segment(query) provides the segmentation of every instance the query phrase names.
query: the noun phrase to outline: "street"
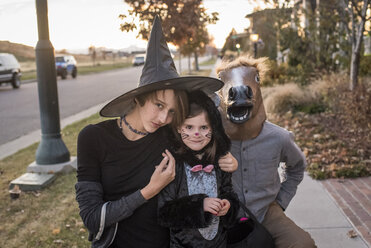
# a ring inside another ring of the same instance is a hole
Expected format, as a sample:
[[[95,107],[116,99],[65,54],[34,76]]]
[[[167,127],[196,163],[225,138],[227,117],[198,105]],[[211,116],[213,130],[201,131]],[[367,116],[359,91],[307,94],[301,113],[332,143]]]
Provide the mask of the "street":
[[[142,66],[138,67],[132,67],[111,71],[87,75],[78,75],[76,79],[69,77],[65,80],[58,79],[58,90],[60,119],[73,115],[98,104],[111,100],[129,90],[136,87],[139,81],[140,75],[142,70]],[[31,132],[40,129],[40,119],[37,82],[24,84],[18,89],[14,91],[10,85],[0,87],[0,145],[7,143]],[[182,58],[182,71],[188,71],[188,58]],[[174,61],[177,68],[179,67],[179,60]],[[204,57],[199,60],[201,62],[208,58]],[[191,63],[194,61],[192,57]]]
[[[112,99],[116,97],[130,89],[135,87],[138,83],[142,67],[132,67],[123,69],[87,75],[80,75],[75,79],[69,77],[65,80],[58,79],[58,91],[60,115],[61,119],[82,111],[88,108]],[[13,90],[11,86],[6,86],[0,87],[0,145],[1,145],[40,128],[40,119],[37,82],[22,85],[19,89]]]

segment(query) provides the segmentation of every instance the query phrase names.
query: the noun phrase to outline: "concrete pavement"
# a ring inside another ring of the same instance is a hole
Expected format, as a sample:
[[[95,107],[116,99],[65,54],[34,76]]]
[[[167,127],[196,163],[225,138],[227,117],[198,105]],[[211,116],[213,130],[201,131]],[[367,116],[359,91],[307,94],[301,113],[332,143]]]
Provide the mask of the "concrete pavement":
[[[333,199],[326,189],[321,181],[314,180],[306,174],[302,183],[300,184],[296,195],[293,199],[286,211],[286,214],[299,226],[310,233],[318,248],[367,248],[369,246],[353,224]],[[348,237],[348,233],[353,231],[358,235],[353,238]]]

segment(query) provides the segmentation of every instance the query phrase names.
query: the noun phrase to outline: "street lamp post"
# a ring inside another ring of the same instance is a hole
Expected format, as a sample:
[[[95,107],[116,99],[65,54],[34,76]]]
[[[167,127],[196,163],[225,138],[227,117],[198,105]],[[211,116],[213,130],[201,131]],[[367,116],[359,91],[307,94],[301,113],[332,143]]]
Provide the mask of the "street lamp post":
[[[240,55],[240,44],[238,43],[237,42],[236,47],[238,55],[239,57]]]
[[[250,35],[250,39],[253,43],[254,57],[255,58],[257,58],[257,47],[259,39],[259,35],[257,34],[252,34]]]
[[[70,154],[61,137],[57,85],[55,64],[54,49],[49,39],[48,17],[47,0],[36,0],[37,19],[38,27],[38,41],[35,50],[36,56],[37,74],[41,128],[41,141],[36,152],[36,164],[41,165],[47,165],[68,162],[70,159]]]

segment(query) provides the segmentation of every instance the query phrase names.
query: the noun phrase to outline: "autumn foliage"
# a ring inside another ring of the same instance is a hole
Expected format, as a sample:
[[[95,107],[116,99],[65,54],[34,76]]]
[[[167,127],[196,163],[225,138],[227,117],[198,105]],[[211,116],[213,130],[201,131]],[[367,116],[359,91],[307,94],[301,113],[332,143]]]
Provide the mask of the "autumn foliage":
[[[147,40],[149,36],[151,25],[156,15],[159,15],[162,21],[163,31],[167,41],[177,46],[181,46],[185,45],[190,41],[194,41],[200,36],[208,38],[206,27],[206,24],[215,23],[218,19],[218,14],[214,12],[210,15],[207,14],[201,0],[182,0],[178,1],[166,0],[153,1],[149,0],[143,0],[139,1],[131,0],[124,0],[131,8],[129,11],[129,17],[121,13],[120,18],[125,21],[121,26],[121,30],[129,32],[138,29],[138,37]],[[201,47],[205,47],[208,41],[204,40],[200,40],[196,46]],[[135,19],[139,19],[139,28],[135,23]]]

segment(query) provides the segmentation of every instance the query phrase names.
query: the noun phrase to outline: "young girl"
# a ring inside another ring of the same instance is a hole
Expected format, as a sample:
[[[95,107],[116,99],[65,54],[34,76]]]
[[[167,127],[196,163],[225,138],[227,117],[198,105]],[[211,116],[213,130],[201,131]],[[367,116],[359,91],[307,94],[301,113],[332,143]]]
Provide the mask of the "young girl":
[[[224,131],[219,113],[213,101],[205,93],[197,91],[189,94],[189,114],[182,125],[174,128],[173,151],[176,161],[176,179],[171,183],[160,193],[159,204],[159,224],[170,228],[170,247],[226,247],[226,236],[225,227],[231,224],[235,218],[239,206],[237,195],[232,191],[231,174],[221,171],[217,161],[230,150],[230,141]]]

